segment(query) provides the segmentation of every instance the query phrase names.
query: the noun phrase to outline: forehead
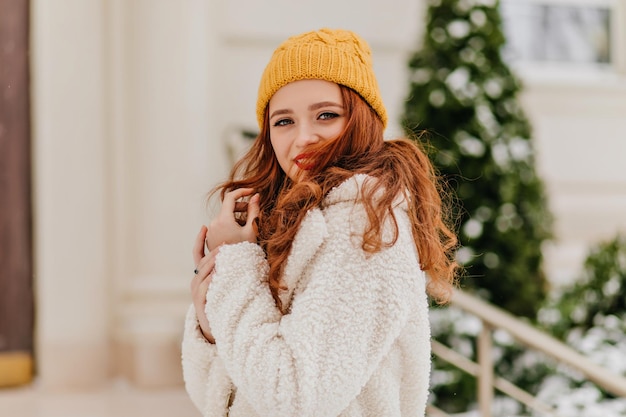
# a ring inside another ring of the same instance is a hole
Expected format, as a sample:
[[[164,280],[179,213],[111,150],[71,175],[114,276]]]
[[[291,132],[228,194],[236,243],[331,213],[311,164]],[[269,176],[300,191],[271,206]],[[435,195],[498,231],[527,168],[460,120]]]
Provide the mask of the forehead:
[[[306,105],[318,102],[327,101],[332,101],[342,105],[342,100],[341,91],[339,85],[335,83],[323,80],[315,79],[309,80],[300,80],[292,82],[280,88],[272,97],[269,103],[270,109],[286,106],[295,106],[299,104]]]

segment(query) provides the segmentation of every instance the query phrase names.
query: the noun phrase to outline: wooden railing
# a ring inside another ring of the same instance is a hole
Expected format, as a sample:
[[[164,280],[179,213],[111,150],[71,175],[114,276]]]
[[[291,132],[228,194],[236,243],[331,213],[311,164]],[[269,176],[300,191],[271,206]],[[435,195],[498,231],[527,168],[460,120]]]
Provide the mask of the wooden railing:
[[[620,397],[626,397],[626,378],[616,374],[592,362],[586,357],[549,335],[516,318],[512,315],[488,303],[461,291],[455,291],[451,304],[479,318],[482,323],[482,329],[477,342],[477,363],[433,340],[432,349],[434,354],[443,360],[478,378],[477,400],[481,417],[491,417],[494,394],[494,388],[502,392],[533,409],[551,417],[558,417],[554,409],[503,378],[495,376],[493,371],[492,332],[496,329],[501,329],[507,332],[521,344],[545,354],[579,372],[607,392]],[[444,417],[449,415],[434,406],[429,406],[427,412],[429,417]]]

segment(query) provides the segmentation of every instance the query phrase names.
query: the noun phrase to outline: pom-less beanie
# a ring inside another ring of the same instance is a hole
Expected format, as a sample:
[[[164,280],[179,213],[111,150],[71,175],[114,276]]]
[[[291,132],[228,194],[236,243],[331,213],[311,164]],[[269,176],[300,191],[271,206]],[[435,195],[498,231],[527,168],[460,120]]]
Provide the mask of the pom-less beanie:
[[[272,96],[283,86],[294,81],[308,79],[321,79],[346,86],[357,92],[376,112],[386,127],[387,121],[387,115],[372,66],[371,51],[367,42],[353,32],[345,30],[322,29],[290,37],[275,50],[261,77],[256,110],[259,127],[263,126],[265,110]]]

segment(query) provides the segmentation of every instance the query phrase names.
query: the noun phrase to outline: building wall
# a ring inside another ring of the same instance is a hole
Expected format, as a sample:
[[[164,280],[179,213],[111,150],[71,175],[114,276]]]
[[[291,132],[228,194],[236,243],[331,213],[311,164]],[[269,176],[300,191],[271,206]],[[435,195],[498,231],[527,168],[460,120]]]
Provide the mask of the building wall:
[[[390,116],[389,138],[401,134],[398,123],[406,88],[406,60],[423,30],[424,1],[418,0],[360,0],[299,3],[282,0],[225,2],[214,0],[159,1],[147,0],[56,0],[32,0],[33,113],[37,325],[36,329],[38,376],[42,386],[57,389],[98,385],[118,375],[143,388],[181,384],[179,352],[183,316],[189,303],[189,282],[194,268],[190,249],[201,224],[209,221],[204,194],[226,175],[230,162],[227,148],[228,138],[241,129],[256,129],[255,112],[256,91],[261,72],[273,49],[287,36],[319,27],[344,27],[359,32],[373,47],[375,68]],[[523,98],[536,131],[541,170],[546,178],[557,219],[558,242],[547,249],[549,274],[567,279],[563,269],[577,270],[580,249],[618,228],[625,229],[626,172],[618,164],[625,151],[626,122],[618,110],[626,98],[623,79],[607,86],[530,81]]]
[[[106,158],[107,122],[105,56],[103,52],[104,23],[100,16],[103,6],[97,2],[67,1],[65,5],[73,13],[65,13],[50,2],[36,0],[32,5],[32,57],[33,183],[35,263],[36,359],[37,373],[56,385],[81,385],[104,379],[108,373],[110,358],[107,342],[110,325],[108,252],[105,237],[109,223],[105,206],[108,166]]]
[[[95,1],[65,0],[56,2],[32,1],[33,113],[37,326],[36,330],[38,375],[42,385],[58,388],[95,386],[115,375],[123,375],[139,385],[156,386],[180,383],[179,354],[182,318],[188,302],[188,289],[193,267],[191,256],[192,241],[206,217],[204,202],[206,190],[225,172],[227,165],[215,133],[213,83],[217,81],[211,60],[214,55],[214,15],[209,2]]]
[[[565,82],[553,80],[529,80],[522,100],[534,129],[539,160],[538,167],[546,182],[550,206],[555,216],[555,240],[545,247],[546,268],[550,279],[557,286],[569,283],[576,279],[580,272],[582,263],[591,245],[614,237],[618,231],[626,232],[626,165],[623,160],[626,155],[626,80],[595,80],[587,78]]]

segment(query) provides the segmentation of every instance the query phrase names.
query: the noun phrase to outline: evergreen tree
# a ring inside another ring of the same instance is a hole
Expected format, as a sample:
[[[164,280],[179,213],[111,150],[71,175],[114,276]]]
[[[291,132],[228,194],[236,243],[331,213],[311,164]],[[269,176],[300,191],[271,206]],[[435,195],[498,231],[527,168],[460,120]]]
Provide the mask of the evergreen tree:
[[[615,322],[619,339],[626,343],[626,233],[618,233],[615,237],[607,241],[600,242],[593,246],[586,257],[581,275],[574,283],[569,286],[562,288],[541,312],[539,322],[553,335],[566,341],[573,333],[580,334],[585,334],[595,327],[603,327],[606,323]],[[623,361],[623,368],[626,369],[626,361]]]
[[[422,46],[410,59],[410,89],[402,122],[409,135],[424,142],[433,162],[458,197],[460,249],[457,256],[467,271],[461,285],[476,288],[488,300],[518,315],[533,318],[546,295],[546,281],[542,268],[542,243],[550,237],[551,217],[548,213],[542,180],[536,174],[530,125],[517,99],[520,84],[503,61],[501,51],[505,41],[502,31],[498,0],[433,0],[429,6],[426,30]]]

